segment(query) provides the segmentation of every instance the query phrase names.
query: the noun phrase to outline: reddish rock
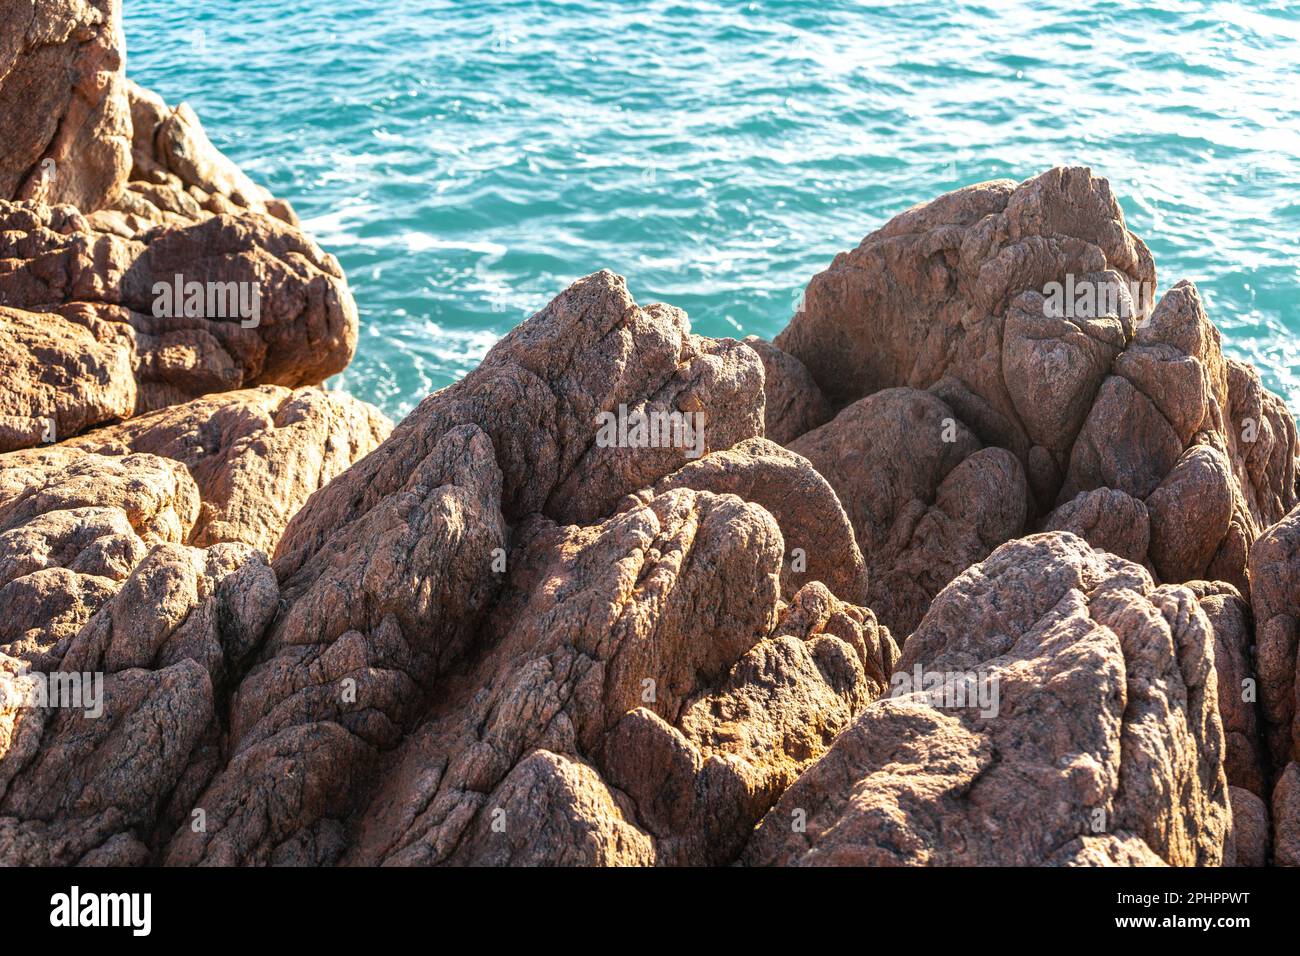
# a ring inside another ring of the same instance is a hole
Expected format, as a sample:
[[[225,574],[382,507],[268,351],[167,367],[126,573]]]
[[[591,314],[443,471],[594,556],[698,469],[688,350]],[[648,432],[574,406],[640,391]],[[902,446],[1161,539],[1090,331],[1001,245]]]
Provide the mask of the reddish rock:
[[[1226,737],[1225,770],[1229,783],[1265,799],[1268,794],[1267,782],[1270,764],[1263,745],[1258,714],[1259,683],[1255,667],[1254,629],[1250,609],[1237,590],[1224,582],[1191,582],[1187,586],[1194,592],[1214,631],[1215,667],[1218,681],[1219,709]]]
[[[73,4],[49,0],[8,0],[1,9],[3,26],[0,35],[0,199],[32,199],[49,204],[70,203],[88,211],[115,197],[125,183],[130,169],[131,118],[123,70],[124,48],[118,0],[84,0]]]
[[[1099,488],[1083,492],[1054,510],[1043,522],[1042,531],[1063,531],[1073,533],[1085,540],[1096,549],[1106,551],[1138,564],[1146,564],[1150,537],[1150,520],[1143,502],[1115,489]]]
[[[1143,568],[1092,549],[1074,535],[1054,533],[1013,541],[961,575],[938,597],[906,644],[894,680],[894,696],[873,703],[783,795],[763,821],[744,853],[747,864],[918,865],[1030,865],[1098,856],[1099,850],[1079,840],[1110,835],[1104,856],[1146,858],[1137,842],[1171,865],[1219,865],[1230,817],[1222,760],[1223,738],[1217,707],[1211,625],[1190,590],[1175,586],[1155,587]],[[971,672],[989,692],[983,700],[909,688],[898,679],[916,672],[952,676],[954,689]]]
[[[1297,430],[1283,402],[1264,391],[1248,367],[1224,359],[1219,338],[1192,284],[1180,281],[1151,309],[1156,273],[1148,250],[1127,228],[1108,184],[1085,169],[1054,169],[1018,185],[1004,180],[968,187],[923,204],[895,217],[810,282],[801,309],[774,344],[803,365],[829,400],[841,405],[897,386],[935,390],[984,443],[1006,449],[1019,459],[1033,493],[1029,519],[1095,489],[1111,488],[1144,503],[1149,517],[1150,561],[1162,578],[1173,581],[1207,578],[1225,580],[1247,594],[1246,554],[1253,539],[1296,504]]]
[[[783,445],[834,417],[832,408],[807,370],[797,359],[756,336],[748,336],[742,341],[759,355],[764,368],[765,420],[765,437]]]
[[[1273,863],[1279,866],[1300,866],[1300,763],[1290,762],[1280,776],[1274,789],[1272,797],[1273,845]]]
[[[844,504],[871,573],[870,605],[894,634],[906,635],[916,626],[932,598],[963,569],[986,556],[993,548],[1024,530],[1028,492],[1019,462],[1003,449],[985,447],[942,400],[927,392],[901,388],[884,390],[849,406],[830,422],[790,442],[790,450],[804,456],[829,483]]]
[[[1239,867],[1262,867],[1267,865],[1269,857],[1270,829],[1269,812],[1263,800],[1251,791],[1233,785],[1229,788],[1232,813],[1232,822],[1224,855],[1224,865]]]
[[[356,310],[337,262],[293,228],[264,217],[215,216],[190,227],[151,231],[142,243],[96,231],[72,208],[0,203],[0,304],[0,330],[12,374],[0,393],[0,451],[38,444],[52,418],[57,440],[113,418],[150,411],[213,392],[261,384],[296,386],[317,383],[345,368],[356,346]],[[223,297],[210,315],[206,298],[201,314],[185,315],[182,303],[168,308],[161,289],[175,289],[175,279],[243,297],[247,317]]]
[[[679,487],[732,495],[762,505],[778,522],[785,544],[785,558],[782,565],[783,594],[788,597],[813,580],[826,584],[834,594],[852,602],[865,603],[868,589],[867,569],[855,539],[854,532],[834,491],[806,459],[765,439],[748,439],[725,451],[716,452],[687,465],[657,482],[653,489],[640,493],[640,501]]]
[[[1250,549],[1249,562],[1252,585],[1251,599],[1255,626],[1256,663],[1259,680],[1259,705],[1263,735],[1273,767],[1283,767],[1300,757],[1300,716],[1296,712],[1298,635],[1297,620],[1300,615],[1300,508],[1266,531]]]

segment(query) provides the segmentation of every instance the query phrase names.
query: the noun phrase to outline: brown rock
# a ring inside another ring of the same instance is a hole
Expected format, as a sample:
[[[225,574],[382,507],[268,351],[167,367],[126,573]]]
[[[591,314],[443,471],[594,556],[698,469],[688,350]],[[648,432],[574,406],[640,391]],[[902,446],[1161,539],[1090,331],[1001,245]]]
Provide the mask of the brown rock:
[[[1266,531],[1252,546],[1248,557],[1252,584],[1251,599],[1255,624],[1256,663],[1259,680],[1259,708],[1264,738],[1273,767],[1281,767],[1300,757],[1300,719],[1296,711],[1297,689],[1297,618],[1300,614],[1300,508]]]
[[[1219,709],[1226,738],[1225,769],[1229,783],[1264,798],[1268,795],[1268,762],[1259,728],[1258,705],[1259,686],[1255,666],[1254,630],[1250,609],[1237,590],[1224,582],[1191,582],[1186,586],[1194,592],[1214,631],[1215,663],[1219,694]]]
[[[1151,309],[1155,273],[1150,254],[1128,230],[1108,184],[1085,169],[1054,169],[1021,184],[999,181],[960,189],[899,215],[809,283],[802,308],[774,344],[803,365],[827,397],[838,405],[900,385],[934,390],[985,444],[1004,448],[1020,460],[1033,493],[1029,517],[1075,500],[1079,493],[1108,487],[1146,504],[1152,565],[1165,580],[1220,579],[1247,593],[1246,554],[1253,539],[1296,504],[1296,430],[1283,401],[1265,392],[1249,368],[1224,359],[1219,338],[1190,282],[1179,282]]]
[[[1232,822],[1224,855],[1224,865],[1239,867],[1262,867],[1267,865],[1269,856],[1270,824],[1268,810],[1263,800],[1251,791],[1233,786],[1229,788],[1232,813]]]
[[[107,421],[132,415],[137,405],[137,391],[129,339],[119,335],[113,324],[92,322],[84,325],[58,317],[0,307],[0,428],[0,452],[51,442]]]
[[[131,120],[123,70],[124,48],[118,0],[81,0],[75,4],[49,0],[5,0],[0,6],[0,21],[5,25],[0,40],[0,175],[0,199],[32,199],[51,204],[70,203],[88,211],[113,198],[125,183],[130,167]]]
[[[764,819],[744,853],[749,864],[1011,864],[1028,865],[1108,856],[1145,857],[1135,840],[1170,865],[1219,865],[1229,819],[1210,625],[1191,591],[1177,586],[1154,587],[1144,569],[1093,549],[1071,534],[1052,533],[1010,542],[954,581],[936,600],[907,642],[894,679],[894,696],[873,703],[785,793]],[[969,673],[995,694],[977,702],[962,682]],[[951,676],[950,694],[929,689],[925,675]],[[920,669],[923,689],[908,692],[907,678]],[[1101,852],[1080,839],[1112,835]]]
[[[272,555],[289,519],[305,504],[308,498],[378,446],[391,430],[391,424],[374,408],[341,393],[311,388],[292,390],[276,386],[213,395],[175,406],[69,440],[63,445],[109,456],[144,452],[185,464],[196,485],[203,505],[187,542],[200,547],[223,542],[242,542]]]
[[[639,494],[642,501],[676,488],[689,488],[721,494],[732,494],[762,506],[778,521],[785,543],[785,559],[782,566],[783,595],[790,597],[806,583],[818,580],[849,602],[865,603],[868,589],[867,569],[848,519],[834,491],[806,459],[765,439],[748,439],[725,451],[716,452],[687,465],[656,483],[653,489]]]
[[[765,418],[765,437],[783,446],[801,435],[827,422],[833,415],[833,410],[806,369],[797,359],[756,336],[748,336],[742,341],[759,355],[764,368]]]
[[[503,479],[503,514],[509,522],[538,511],[565,523],[595,521],[612,513],[621,497],[648,486],[706,453],[761,436],[763,425],[762,368],[754,351],[733,341],[704,339],[690,334],[686,314],[665,305],[636,306],[622,278],[605,271],[580,280],[496,344],[477,369],[458,382],[427,397],[377,451],[321,492],[291,523],[275,559],[281,576],[292,574],[327,535],[400,488],[413,469],[447,430],[472,421],[489,436]],[[702,447],[601,447],[597,442],[602,412],[617,416],[621,405],[629,411],[702,414]]]
[[[916,626],[933,596],[966,567],[986,556],[997,545],[1023,531],[1028,493],[1022,468],[1014,457],[1000,448],[986,449],[944,402],[930,393],[901,388],[884,390],[849,406],[830,422],[792,441],[789,449],[805,457],[829,483],[843,503],[871,571],[871,606],[893,633],[905,635]]]
[[[1273,846],[1273,863],[1278,866],[1300,866],[1300,763],[1290,762],[1279,777],[1272,796]]]
[[[164,543],[152,551],[106,604],[28,680],[82,678],[81,691],[49,707],[5,706],[0,718],[0,810],[0,862],[10,865],[140,862],[152,852],[140,836],[152,841],[155,827],[169,833],[187,812],[190,789],[213,772],[216,747],[215,701],[228,675],[250,651],[277,608],[278,594],[272,572],[262,556],[241,546],[222,545],[203,551]],[[12,660],[0,654],[0,669],[12,669]]]
[[[1150,523],[1146,507],[1143,502],[1115,489],[1099,488],[1084,492],[1058,507],[1044,519],[1042,531],[1062,531],[1072,533],[1082,538],[1096,549],[1106,551],[1138,564],[1146,564],[1150,535]]]
[[[142,243],[95,231],[71,208],[0,203],[0,302],[16,308],[0,310],[0,333],[9,349],[6,362],[14,373],[0,388],[0,450],[35,445],[48,430],[41,419],[53,418],[58,438],[112,418],[146,412],[212,392],[260,384],[302,385],[318,383],[345,367],[356,346],[356,310],[337,262],[292,228],[265,217],[215,216],[191,227],[151,231]],[[177,276],[205,291],[204,302],[187,315],[188,304],[174,294]]]

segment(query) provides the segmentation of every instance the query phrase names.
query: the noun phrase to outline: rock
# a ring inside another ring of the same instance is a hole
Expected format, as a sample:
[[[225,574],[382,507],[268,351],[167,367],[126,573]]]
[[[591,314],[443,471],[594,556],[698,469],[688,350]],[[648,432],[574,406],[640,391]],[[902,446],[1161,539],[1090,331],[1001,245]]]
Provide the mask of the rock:
[[[1237,590],[1224,582],[1191,582],[1186,586],[1194,592],[1214,631],[1215,667],[1218,680],[1219,708],[1226,738],[1225,769],[1229,784],[1264,798],[1268,795],[1267,781],[1269,764],[1260,734],[1257,707],[1259,689],[1254,660],[1254,633],[1250,609]]]
[[[331,862],[337,855],[333,834],[359,780],[381,752],[397,744],[423,708],[430,682],[464,651],[499,580],[490,572],[493,551],[506,543],[500,512],[501,477],[487,435],[471,424],[448,430],[396,491],[357,520],[340,522],[313,556],[280,580],[285,607],[232,700],[227,763],[193,805],[204,810],[208,824],[203,833],[183,828],[173,838],[165,859],[174,864],[212,863]]]
[[[1124,831],[1117,833],[1098,836],[1087,835],[1079,837],[1067,844],[1043,865],[1054,867],[1133,867],[1146,866],[1161,867],[1169,865],[1151,850],[1141,838],[1129,832]]]
[[[1267,865],[1269,856],[1269,813],[1264,801],[1254,793],[1232,785],[1229,789],[1232,814],[1232,823],[1224,856],[1224,866],[1261,867]]]
[[[131,239],[157,225],[185,226],[222,213],[238,215],[251,212],[269,215],[296,227],[299,223],[290,205],[256,184],[210,142],[195,112],[184,102],[173,110],[157,95],[128,80],[126,90],[133,126],[131,175],[125,189],[90,218],[97,229]]]
[[[834,496],[802,459],[762,439],[762,365],[746,346],[690,337],[683,314],[664,307],[637,308],[619,278],[604,272],[579,282],[493,349],[475,374],[429,398],[373,453],[313,497],[292,522],[275,555],[284,608],[231,701],[229,761],[196,802],[210,821],[206,833],[178,830],[165,855],[169,863],[724,862],[735,857],[750,829],[787,783],[880,691],[897,649],[873,616],[814,582],[780,603],[786,543],[772,508],[795,536],[839,515],[838,545],[851,550],[852,537]],[[598,442],[598,414],[621,406],[696,412],[704,416],[704,447],[617,447]],[[652,780],[639,772],[651,752],[673,757],[686,803],[644,811],[620,797]],[[545,842],[544,833],[566,833],[575,841]]]
[[[1297,686],[1297,618],[1300,614],[1300,509],[1296,509],[1266,531],[1252,546],[1248,557],[1252,583],[1251,600],[1255,625],[1256,662],[1259,680],[1259,708],[1264,738],[1273,767],[1283,767],[1300,757],[1300,719],[1296,712]]]
[[[1138,564],[1146,564],[1150,535],[1150,523],[1146,507],[1143,502],[1115,489],[1099,488],[1083,492],[1054,510],[1043,522],[1042,531],[1066,531],[1081,537],[1096,549],[1106,551]]]
[[[202,506],[187,543],[200,547],[225,542],[240,542],[272,554],[290,518],[307,502],[308,498],[377,447],[391,430],[391,424],[374,408],[341,393],[311,388],[292,390],[276,386],[213,395],[144,415],[119,425],[103,428],[65,442],[62,447],[77,448],[103,455],[123,455],[144,452],[184,464],[197,486]]]
[[[765,437],[783,446],[801,435],[827,422],[833,415],[832,408],[807,370],[798,360],[757,336],[748,336],[742,341],[759,355],[764,368],[765,416]]]
[[[92,322],[84,325],[57,317],[0,307],[0,414],[0,452],[42,444],[133,413],[138,399],[129,340],[117,335],[113,324]]]
[[[686,465],[657,482],[652,490],[641,492],[640,501],[679,487],[732,495],[762,505],[777,521],[785,542],[785,558],[782,565],[783,596],[789,597],[810,581],[819,581],[850,602],[865,603],[868,589],[867,569],[855,539],[854,532],[834,491],[806,459],[765,439],[747,439],[724,451],[716,452]]]
[[[884,686],[883,674],[894,645],[869,614],[836,601],[821,584],[810,584],[781,612],[777,589],[782,550],[779,530],[765,510],[731,496],[675,488],[590,527],[560,526],[538,517],[515,529],[508,580],[491,616],[483,651],[466,677],[452,681],[428,721],[405,742],[380,775],[381,787],[362,816],[359,842],[345,860],[352,863],[482,863],[518,858],[520,840],[543,830],[554,797],[526,801],[514,780],[538,754],[591,768],[585,790],[626,795],[627,801],[603,826],[625,831],[632,851],[602,857],[606,863],[728,863],[776,796]],[[566,863],[573,850],[533,841],[529,862]],[[561,831],[597,831],[603,825],[566,810]]]
[[[1023,472],[1016,458],[1000,448],[986,449],[943,401],[928,392],[902,388],[884,390],[850,405],[831,421],[791,442],[790,450],[804,456],[832,487],[844,505],[868,564],[871,581],[871,607],[894,634],[906,635],[916,626],[932,598],[957,574],[1024,529],[1028,493]]]
[[[690,334],[686,314],[665,305],[636,306],[622,278],[605,271],[580,280],[496,344],[473,373],[426,398],[376,452],[328,486],[291,523],[275,559],[281,575],[291,575],[326,536],[399,488],[447,430],[472,422],[489,436],[503,479],[503,514],[510,523],[537,511],[561,522],[585,523],[609,516],[623,496],[641,489],[706,454],[761,435],[763,426],[762,366],[753,350],[733,341],[704,339]],[[601,414],[617,417],[621,409],[649,414],[685,413],[704,416],[700,446],[630,447],[600,445]]]
[[[4,30],[0,38],[0,150],[0,199],[33,199],[49,204],[69,203],[89,211],[112,199],[123,187],[130,169],[131,117],[123,71],[124,47],[118,0],[81,0],[75,4],[51,0],[18,0],[4,4]]]
[[[1273,863],[1278,866],[1300,866],[1300,763],[1290,762],[1279,777],[1272,796],[1273,844]]]
[[[204,551],[163,543],[152,550],[110,600],[36,672],[82,678],[81,691],[48,708],[6,707],[0,714],[0,742],[9,742],[0,756],[0,860],[9,865],[56,865],[138,859],[148,853],[137,834],[173,829],[185,807],[168,807],[179,795],[183,801],[189,774],[210,775],[216,751],[215,701],[228,674],[251,649],[276,610],[279,596],[265,558],[240,546],[222,545]],[[114,840],[117,851],[95,850]]]
[[[289,518],[313,493],[377,445],[388,425],[380,415],[358,401],[313,389],[264,388],[213,396],[96,431],[65,443],[0,456],[0,650],[38,664],[64,639],[73,637],[153,547],[161,543],[204,545],[241,543],[272,552]]]
[[[1230,817],[1222,760],[1223,738],[1218,714],[1211,625],[1190,590],[1176,586],[1155,587],[1144,569],[1091,548],[1072,534],[1052,533],[1012,541],[957,578],[936,600],[904,646],[891,697],[874,702],[784,794],[761,823],[742,858],[747,864],[930,865],[1014,865],[1147,858],[1138,843],[1170,865],[1219,865]],[[1103,848],[1082,841],[1110,835]],[[930,678],[951,680],[932,688]]]
[[[0,451],[40,443],[52,418],[58,439],[113,418],[148,412],[212,392],[262,384],[297,386],[318,383],[345,368],[356,346],[356,310],[337,262],[294,229],[265,217],[214,216],[194,226],[150,232],[141,243],[96,231],[72,208],[0,203],[0,304],[0,330],[14,375],[0,391]],[[174,291],[177,275],[206,294],[190,315]]]
[[[1193,284],[1177,282],[1152,310],[1156,273],[1148,250],[1127,228],[1107,182],[1085,169],[1054,169],[1021,184],[1000,180],[960,189],[900,214],[812,280],[804,294],[804,305],[774,344],[802,364],[829,400],[838,406],[896,387],[934,390],[985,444],[1006,449],[1020,461],[1032,492],[1029,520],[1088,491],[1111,488],[1145,504],[1149,520],[1149,560],[1165,580],[1223,579],[1247,594],[1246,555],[1252,540],[1296,505],[1296,426],[1281,400],[1265,392],[1249,367],[1226,360]]]

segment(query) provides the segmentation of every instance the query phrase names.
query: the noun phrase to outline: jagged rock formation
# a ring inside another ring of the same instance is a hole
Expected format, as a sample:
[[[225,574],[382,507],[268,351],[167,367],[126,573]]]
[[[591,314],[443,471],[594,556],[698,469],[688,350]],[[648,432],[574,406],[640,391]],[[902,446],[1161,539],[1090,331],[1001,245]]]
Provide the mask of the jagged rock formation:
[[[294,214],[213,149],[196,117],[125,79],[116,1],[0,3],[0,538],[0,864],[608,865],[803,864],[1263,865],[1300,863],[1296,424],[1248,366],[1226,359],[1193,285],[1179,282],[1154,302],[1155,265],[1102,180],[1082,168],[968,187],[902,213],[811,281],[796,316],[774,343],[698,337],[678,308],[636,304],[621,277],[601,271],[578,281],[505,337],[464,380],[430,395],[395,429],[364,404],[316,387],[346,365],[356,344],[356,312],[338,263],[298,230]],[[259,284],[259,318],[159,309],[156,287],[178,276],[204,284]]]
[[[1264,390],[1252,368],[1223,357],[1218,332],[1206,316],[1194,286],[1180,281],[1151,308],[1156,269],[1144,244],[1128,231],[1107,183],[1084,169],[1055,169],[1020,184],[1002,180],[961,189],[901,214],[810,282],[803,307],[774,344],[806,367],[817,388],[839,406],[895,386],[933,390],[982,443],[1010,451],[1021,463],[1032,495],[1030,521],[1099,488],[1125,494],[1146,512],[1147,548],[1139,554],[1140,532],[1116,543],[1113,529],[1099,528],[1098,546],[1117,544],[1134,560],[1150,563],[1162,580],[1218,579],[1249,593],[1245,559],[1252,541],[1296,505],[1296,427],[1282,400]],[[1047,518],[1050,524],[1086,517],[1087,502],[1077,502],[1067,514]]]
[[[745,862],[762,865],[1032,865],[1072,860],[1092,843],[1123,844],[1125,853],[1153,854],[1171,865],[1220,865],[1230,816],[1210,624],[1190,589],[1153,585],[1144,569],[1090,548],[1073,534],[1053,533],[1008,543],[958,577],[936,600],[906,643],[897,670],[969,675],[998,689],[994,706],[972,697],[958,706],[920,690],[872,703],[818,763],[785,792],[746,847]]]
[[[347,366],[356,344],[356,311],[337,261],[292,227],[265,216],[214,216],[189,227],[151,231],[138,241],[94,231],[83,215],[71,208],[0,202],[0,344],[4,344],[5,387],[0,393],[0,450],[11,450],[73,435],[91,426],[150,411],[213,392],[264,384],[296,386],[318,383]],[[204,290],[203,303],[192,309],[171,293],[177,277]],[[159,308],[157,287],[166,288],[169,304]],[[244,318],[231,305],[238,300],[250,307]],[[207,311],[209,298],[227,315]]]

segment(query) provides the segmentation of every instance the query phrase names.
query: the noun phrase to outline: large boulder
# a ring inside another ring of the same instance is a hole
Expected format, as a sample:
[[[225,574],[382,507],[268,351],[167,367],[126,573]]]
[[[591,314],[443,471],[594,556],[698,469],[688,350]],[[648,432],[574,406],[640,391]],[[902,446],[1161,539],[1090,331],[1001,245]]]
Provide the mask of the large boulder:
[[[780,791],[882,687],[897,651],[870,611],[840,600],[821,583],[790,578],[784,529],[808,544],[817,529],[849,558],[856,549],[835,495],[801,458],[763,440],[763,365],[746,345],[692,336],[683,313],[664,306],[637,307],[616,275],[601,273],[581,280],[493,348],[477,371],[425,400],[377,450],[314,496],[291,523],[274,557],[284,608],[232,700],[228,763],[197,801],[209,823],[204,832],[181,828],[166,851],[168,863],[726,862]],[[601,419],[630,412],[699,415],[698,443],[604,441]],[[678,797],[634,806],[659,777],[645,774],[646,760],[671,770]],[[861,565],[819,565],[860,589]]]
[[[172,109],[157,95],[128,80],[125,88],[132,122],[132,160],[130,177],[123,190],[90,217],[95,228],[131,239],[157,225],[186,226],[221,213],[238,215],[249,212],[269,215],[295,226],[299,223],[290,205],[253,182],[209,140],[198,117],[186,103]]]
[[[1255,626],[1255,639],[1259,686],[1259,707],[1263,733],[1272,765],[1278,769],[1300,758],[1300,715],[1297,711],[1297,653],[1300,645],[1300,509],[1296,509],[1272,527],[1253,544],[1249,556],[1252,585],[1251,599]]]
[[[1223,734],[1218,713],[1212,627],[1190,589],[1155,585],[1143,568],[1093,549],[1072,534],[1050,533],[1010,542],[954,580],[938,597],[904,646],[891,697],[874,702],[786,792],[764,819],[744,853],[748,864],[933,865],[1016,865],[1156,858],[1172,865],[1220,865],[1230,818],[1228,786],[1222,768]]]
[[[0,307],[0,338],[7,345],[5,363],[13,372],[0,387],[0,451],[60,439],[111,419],[147,412],[213,392],[263,384],[293,387],[318,383],[345,368],[356,347],[357,312],[338,262],[293,228],[266,216],[214,216],[190,227],[154,230],[138,241],[95,231],[83,215],[70,208],[0,202]]]
[[[119,0],[0,0],[0,173],[0,199],[30,199],[49,204],[69,203],[89,212],[114,198],[123,188],[131,167],[131,116],[124,73],[124,49]]]
[[[1178,282],[1154,305],[1155,269],[1147,248],[1128,231],[1109,185],[1086,169],[1054,169],[1022,183],[999,181],[964,188],[913,208],[887,223],[810,282],[799,310],[774,344],[809,372],[816,386],[837,408],[894,387],[935,390],[982,443],[1007,449],[1021,462],[1032,493],[1030,520],[1095,489],[1110,488],[1143,503],[1149,519],[1149,555],[1137,555],[1137,538],[1121,543],[1136,559],[1147,560],[1163,580],[1220,579],[1247,593],[1246,552],[1254,538],[1296,504],[1296,427],[1283,402],[1263,389],[1252,369],[1224,358],[1217,329],[1208,321],[1194,285]]]
[[[843,502],[867,562],[871,580],[870,605],[894,634],[906,635],[917,625],[932,599],[952,578],[1024,529],[1029,494],[1020,461],[1002,448],[985,448],[942,399],[929,392],[900,388],[882,390],[847,407],[836,418],[790,442],[789,449],[808,459]]]

